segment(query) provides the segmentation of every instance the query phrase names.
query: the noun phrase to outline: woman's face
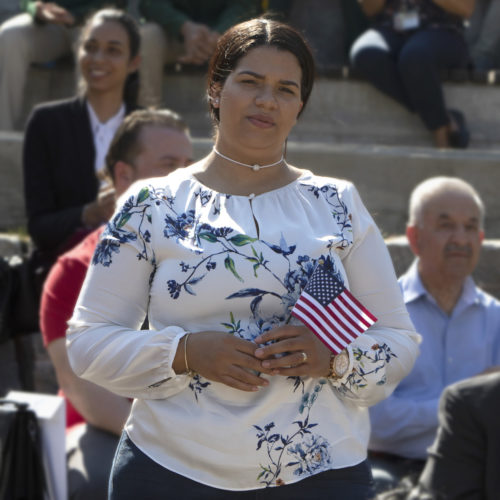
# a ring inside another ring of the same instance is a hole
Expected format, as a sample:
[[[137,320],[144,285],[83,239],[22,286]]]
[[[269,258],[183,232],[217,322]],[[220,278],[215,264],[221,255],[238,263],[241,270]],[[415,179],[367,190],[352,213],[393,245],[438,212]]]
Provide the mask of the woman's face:
[[[79,51],[79,64],[81,73],[87,85],[87,92],[108,92],[114,90],[122,92],[128,74],[136,70],[139,64],[139,57],[131,58],[128,34],[119,22],[97,19],[88,28],[83,38]]]
[[[301,69],[295,56],[290,52],[267,46],[261,46],[251,50],[241,59],[225,81],[221,91],[212,97],[218,99],[219,114],[220,118],[217,142],[226,152],[235,151],[239,144],[254,150],[272,148],[280,151],[290,131],[296,122],[297,116],[302,107],[301,92]]]

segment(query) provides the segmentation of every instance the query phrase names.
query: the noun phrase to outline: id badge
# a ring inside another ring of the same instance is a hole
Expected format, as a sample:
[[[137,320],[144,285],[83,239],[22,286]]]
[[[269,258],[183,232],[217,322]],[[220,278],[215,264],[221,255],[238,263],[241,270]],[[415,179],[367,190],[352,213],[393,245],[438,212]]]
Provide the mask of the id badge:
[[[404,31],[418,28],[420,25],[420,19],[418,11],[414,10],[415,11],[409,11],[399,12],[394,15],[394,29],[397,31]]]

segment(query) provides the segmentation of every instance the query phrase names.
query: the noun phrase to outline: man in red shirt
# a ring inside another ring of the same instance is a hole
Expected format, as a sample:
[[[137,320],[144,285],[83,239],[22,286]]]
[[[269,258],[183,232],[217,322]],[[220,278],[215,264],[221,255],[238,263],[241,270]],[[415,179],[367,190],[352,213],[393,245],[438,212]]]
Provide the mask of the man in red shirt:
[[[67,418],[66,446],[68,467],[68,499],[103,500],[107,498],[107,484],[115,449],[130,409],[130,401],[76,376],[70,367],[66,350],[65,333],[96,246],[104,226],[90,234],[77,246],[61,256],[51,270],[45,282],[41,299],[40,322],[43,340],[53,364],[62,395],[66,398]],[[192,160],[192,146],[187,126],[178,115],[168,110],[139,110],[127,117],[117,131],[106,158],[106,167],[113,182],[117,198],[135,181],[142,178],[164,176],[179,167],[188,165]]]

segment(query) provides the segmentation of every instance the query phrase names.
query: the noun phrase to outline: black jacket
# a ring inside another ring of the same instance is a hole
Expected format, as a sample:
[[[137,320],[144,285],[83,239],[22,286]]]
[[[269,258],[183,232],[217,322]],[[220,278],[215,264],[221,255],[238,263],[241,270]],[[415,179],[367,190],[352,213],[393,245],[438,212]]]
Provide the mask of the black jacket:
[[[439,414],[440,424],[435,442],[429,451],[428,461],[420,479],[420,484],[436,498],[441,499],[493,500],[499,499],[500,484],[500,372],[493,374],[475,377],[456,383],[445,389],[441,398]]]
[[[95,151],[89,116],[85,98],[78,97],[65,100],[41,104],[34,108],[28,120],[23,147],[23,165],[25,204],[28,221],[28,231],[36,247],[40,252],[55,257],[63,250],[68,240],[81,226],[81,216],[84,205],[96,199],[99,186],[94,167]],[[133,110],[127,109],[127,113]]]

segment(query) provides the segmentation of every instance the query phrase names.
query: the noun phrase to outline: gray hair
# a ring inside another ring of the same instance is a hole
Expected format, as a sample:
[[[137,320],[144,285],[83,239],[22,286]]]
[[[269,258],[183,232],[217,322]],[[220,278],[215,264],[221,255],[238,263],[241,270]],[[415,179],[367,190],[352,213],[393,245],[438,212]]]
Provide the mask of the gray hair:
[[[416,226],[421,224],[426,205],[437,196],[450,191],[459,192],[472,198],[478,207],[480,214],[480,227],[483,229],[485,213],[485,207],[478,193],[472,185],[462,179],[455,177],[438,176],[424,180],[414,188],[410,196],[409,205],[409,213],[408,226]]]

